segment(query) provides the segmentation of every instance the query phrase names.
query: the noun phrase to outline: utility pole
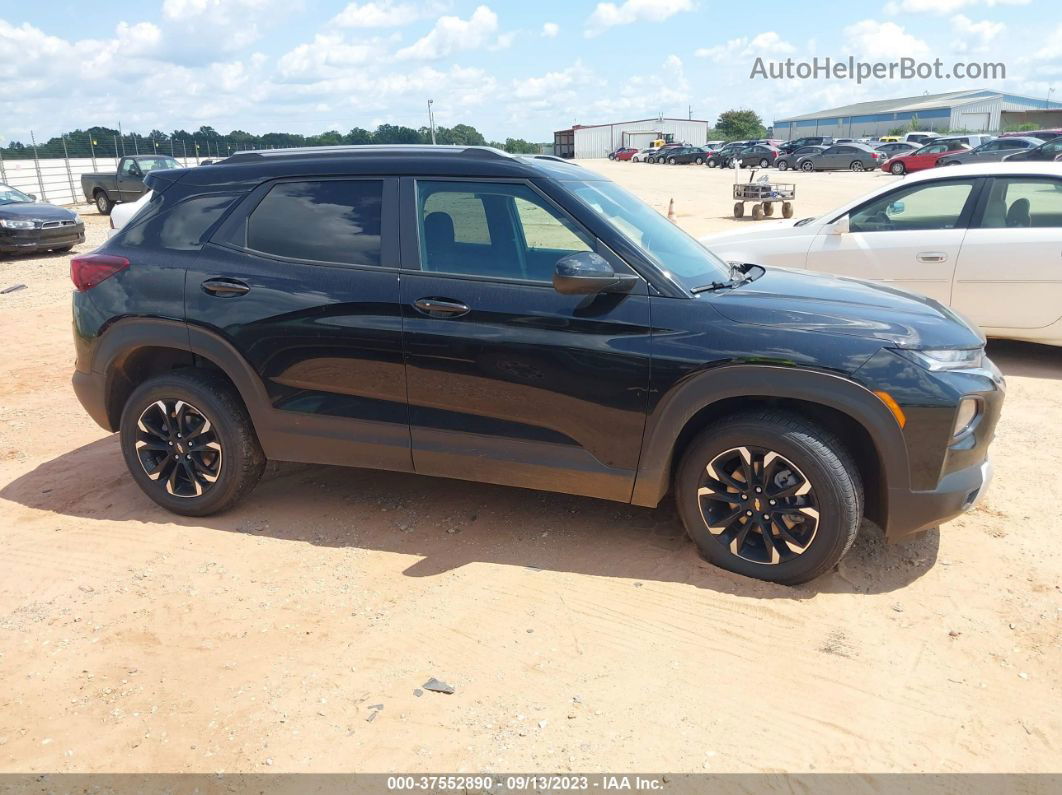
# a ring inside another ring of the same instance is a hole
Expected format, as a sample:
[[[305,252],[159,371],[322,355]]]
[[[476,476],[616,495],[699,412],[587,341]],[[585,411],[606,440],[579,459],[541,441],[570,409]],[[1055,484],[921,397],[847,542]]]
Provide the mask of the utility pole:
[[[427,100],[429,125],[430,127],[431,141],[432,145],[436,145],[436,138],[434,121],[432,108],[433,102],[432,98]]]
[[[1050,99],[1051,95],[1054,91],[1053,87],[1048,89],[1046,102],[1045,105],[1045,110],[1050,108]]]
[[[688,107],[688,119],[692,121],[692,107],[690,104]]]

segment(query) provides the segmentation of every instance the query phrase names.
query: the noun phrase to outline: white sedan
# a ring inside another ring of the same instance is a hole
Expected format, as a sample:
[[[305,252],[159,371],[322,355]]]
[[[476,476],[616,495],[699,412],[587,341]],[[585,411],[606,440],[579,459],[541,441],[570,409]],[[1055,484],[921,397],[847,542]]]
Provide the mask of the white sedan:
[[[957,166],[922,171],[887,185],[819,217],[742,225],[740,229],[703,238],[701,242],[725,260],[799,268],[882,282],[930,297],[958,311],[980,326],[987,336],[1062,345],[1062,163],[1006,162]]]
[[[107,237],[111,237],[124,226],[150,201],[153,192],[149,190],[135,202],[119,203],[113,208],[109,217],[110,225],[110,229]]]

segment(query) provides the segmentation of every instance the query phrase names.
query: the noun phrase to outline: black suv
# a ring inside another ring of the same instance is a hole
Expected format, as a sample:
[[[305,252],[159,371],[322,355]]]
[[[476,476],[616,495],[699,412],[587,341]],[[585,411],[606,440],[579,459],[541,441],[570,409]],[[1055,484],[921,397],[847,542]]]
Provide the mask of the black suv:
[[[865,514],[895,539],[942,522],[972,506],[988,484],[987,452],[1003,399],[1003,380],[984,354],[981,334],[936,301],[859,281],[721,261],[654,209],[598,174],[549,156],[514,156],[484,148],[410,146],[243,152],[211,166],[150,173],[151,201],[95,253],[73,258],[76,395],[100,426],[120,433],[121,448],[133,478],[151,499],[174,512],[200,516],[228,508],[254,488],[267,459],[388,469],[577,494],[654,507],[672,489],[684,524],[709,561],[744,574],[785,583],[803,582],[831,568],[850,547]]]

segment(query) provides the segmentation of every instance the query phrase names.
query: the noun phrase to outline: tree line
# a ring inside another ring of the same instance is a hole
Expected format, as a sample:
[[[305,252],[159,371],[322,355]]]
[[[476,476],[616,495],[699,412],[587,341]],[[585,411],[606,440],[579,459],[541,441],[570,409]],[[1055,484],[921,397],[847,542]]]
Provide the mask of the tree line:
[[[346,132],[331,130],[312,135],[280,132],[273,132],[257,135],[236,129],[224,134],[206,125],[192,131],[179,129],[167,133],[156,129],[147,134],[123,132],[117,129],[101,126],[73,130],[36,143],[36,154],[38,158],[87,157],[116,157],[128,154],[170,154],[181,157],[223,157],[238,151],[261,149],[317,146],[386,144],[432,144],[431,130],[425,126],[418,129],[392,124],[381,124],[374,130],[356,127]],[[507,138],[503,141],[489,141],[474,126],[459,123],[452,127],[436,126],[434,143],[473,146],[492,146],[514,154],[537,154],[542,149],[539,144],[520,138]],[[33,140],[11,142],[0,150],[0,156],[7,159],[28,159],[34,156]]]

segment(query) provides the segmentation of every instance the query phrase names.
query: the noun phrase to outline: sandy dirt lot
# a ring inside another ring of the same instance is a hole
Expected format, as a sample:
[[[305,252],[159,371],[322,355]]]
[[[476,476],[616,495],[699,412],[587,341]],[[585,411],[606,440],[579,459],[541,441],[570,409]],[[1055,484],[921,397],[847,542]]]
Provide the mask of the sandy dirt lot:
[[[1062,765],[1060,692],[1062,600],[1058,451],[1062,448],[1062,349],[994,342],[989,351],[1007,374],[1010,392],[994,449],[997,479],[979,509],[902,546],[885,547],[879,530],[868,526],[837,571],[798,589],[768,585],[721,572],[701,562],[668,504],[655,511],[600,501],[407,475],[321,467],[275,466],[249,500],[225,515],[195,521],[167,514],[143,497],[125,471],[116,440],[89,421],[72,394],[68,258],[40,256],[0,261],[0,286],[27,283],[0,303],[0,771],[971,771],[1057,771]],[[674,197],[680,224],[697,234],[729,226],[731,174],[703,168],[592,163],[663,210]],[[890,176],[798,173],[797,217],[825,210]],[[414,693],[432,676],[454,685],[455,694]],[[88,250],[103,239],[106,220],[90,213]]]

